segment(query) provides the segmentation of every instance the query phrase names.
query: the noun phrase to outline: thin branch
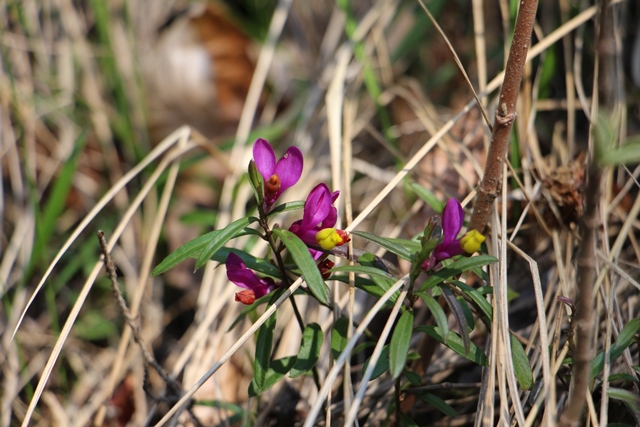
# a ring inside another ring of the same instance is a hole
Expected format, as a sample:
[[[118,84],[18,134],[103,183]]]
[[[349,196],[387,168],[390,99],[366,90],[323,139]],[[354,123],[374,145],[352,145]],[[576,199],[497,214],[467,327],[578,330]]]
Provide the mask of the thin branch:
[[[483,232],[488,219],[493,202],[497,196],[502,176],[503,164],[506,158],[512,126],[516,116],[516,105],[528,52],[538,4],[538,0],[522,0],[515,25],[514,36],[505,70],[505,76],[495,117],[491,142],[488,153],[484,176],[478,190],[478,196],[470,222],[469,229],[473,229]]]
[[[156,371],[169,387],[174,395],[165,398],[156,396],[151,393],[148,382],[148,373],[145,368],[145,378],[144,385],[145,391],[152,399],[172,404],[179,400],[183,393],[181,385],[168,374],[156,360],[154,356],[149,351],[145,343],[140,334],[140,329],[130,311],[119,287],[115,265],[110,255],[104,231],[100,230],[97,233],[104,259],[105,268],[111,283],[114,296],[123,314],[124,318],[131,330],[134,339],[140,348],[144,359],[147,365],[152,367]],[[201,422],[189,408],[188,410],[197,426],[202,426]]]

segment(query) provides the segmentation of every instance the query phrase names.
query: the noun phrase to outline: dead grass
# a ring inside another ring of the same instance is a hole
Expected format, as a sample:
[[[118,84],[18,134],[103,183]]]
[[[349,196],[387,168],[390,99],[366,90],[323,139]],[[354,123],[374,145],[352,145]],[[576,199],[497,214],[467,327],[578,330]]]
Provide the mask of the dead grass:
[[[287,200],[301,200],[320,180],[339,190],[342,228],[368,231],[387,237],[408,237],[423,227],[433,210],[401,185],[416,181],[443,200],[454,196],[470,208],[485,160],[488,128],[442,37],[431,27],[417,4],[393,1],[346,3],[349,15],[333,4],[278,1],[258,55],[242,113],[230,119],[235,135],[181,128],[156,143],[147,132],[144,76],[138,60],[168,12],[153,2],[84,5],[58,0],[42,6],[31,1],[0,6],[2,67],[0,77],[1,187],[0,284],[3,298],[1,367],[2,371],[1,425],[122,425],[114,411],[130,408],[129,425],[196,425],[182,406],[191,399],[219,405],[194,405],[193,412],[203,425],[277,425],[278,404],[295,402],[282,423],[301,425],[385,425],[394,399],[394,384],[387,375],[368,381],[403,300],[386,308],[383,303],[405,284],[405,275],[378,301],[345,284],[331,283],[335,305],[332,311],[306,298],[295,299],[307,322],[319,322],[325,338],[318,366],[320,390],[311,377],[288,378],[258,398],[247,398],[256,331],[277,308],[275,359],[298,353],[301,333],[287,299],[303,282],[299,279],[263,314],[228,331],[243,307],[232,303],[234,290],[215,261],[177,287],[169,275],[152,278],[150,272],[167,252],[167,225],[179,222],[171,209],[181,204],[197,211],[196,196],[179,189],[186,177],[197,176],[195,190],[215,193],[216,220],[197,231],[219,228],[246,214],[253,195],[243,176],[252,151],[246,142],[270,134],[279,147],[297,144],[305,153],[305,172],[300,184],[286,194]],[[577,255],[585,234],[577,225],[582,214],[586,160],[594,153],[589,119],[598,116],[594,23],[598,8],[541,0],[535,38],[530,49],[501,194],[492,212],[487,250],[500,260],[489,268],[493,322],[488,328],[479,321],[470,337],[489,354],[490,366],[480,369],[439,345],[422,376],[424,384],[458,411],[458,416],[445,416],[418,399],[409,412],[420,425],[556,425],[572,387],[573,318],[579,272]],[[612,352],[623,328],[639,315],[638,168],[633,165],[604,168],[597,214],[592,355]],[[456,52],[489,118],[502,80],[502,52],[508,50],[509,3],[473,1],[473,8],[452,1],[427,4]],[[640,423],[637,341],[611,360],[605,356],[601,374],[589,384],[586,424]],[[105,283],[96,230],[104,229],[129,307],[146,345],[183,390],[168,390],[162,379],[148,375],[140,353]],[[617,145],[638,134],[638,90],[629,81],[610,107],[619,112]],[[509,342],[511,331],[522,340],[535,376],[534,390],[523,390],[516,380]],[[341,315],[353,320],[346,350],[334,361],[330,347],[332,326]],[[214,184],[187,168],[203,164],[202,153],[211,153],[230,172]],[[633,2],[617,1],[611,7],[619,21],[612,29],[618,43],[629,38],[625,17],[640,14]],[[367,334],[375,334],[368,370],[363,370],[364,356],[349,357],[349,352]],[[267,252],[265,243],[249,239],[233,242],[259,256]],[[416,309],[418,322],[430,322],[427,309]],[[163,398],[155,400],[143,390],[143,384]],[[414,30],[418,41],[402,44]],[[353,247],[364,248],[367,243],[354,238]],[[623,82],[623,69],[614,68],[618,81]],[[393,126],[384,129],[385,113]]]

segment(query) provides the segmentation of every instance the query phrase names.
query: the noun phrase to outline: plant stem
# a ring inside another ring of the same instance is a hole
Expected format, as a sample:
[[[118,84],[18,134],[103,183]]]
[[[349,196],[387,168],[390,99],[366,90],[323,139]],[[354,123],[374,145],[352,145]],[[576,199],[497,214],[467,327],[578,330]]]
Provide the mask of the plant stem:
[[[469,228],[483,232],[489,217],[493,203],[498,194],[499,188],[502,178],[503,165],[506,158],[512,126],[516,116],[516,106],[533,28],[538,4],[538,0],[522,0],[515,25],[513,41],[505,69],[505,76],[499,99],[495,117],[491,141],[487,157],[484,175],[478,189],[478,194],[473,213],[470,221]]]

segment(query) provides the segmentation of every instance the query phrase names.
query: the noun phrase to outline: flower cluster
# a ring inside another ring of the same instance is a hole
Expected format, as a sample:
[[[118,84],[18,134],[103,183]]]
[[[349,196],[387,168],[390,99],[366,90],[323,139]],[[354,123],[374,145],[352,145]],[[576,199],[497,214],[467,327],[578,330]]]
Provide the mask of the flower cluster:
[[[339,196],[339,191],[332,192],[326,184],[321,183],[311,190],[305,202],[302,219],[296,221],[291,224],[289,231],[296,235],[307,245],[312,256],[317,260],[323,255],[322,250],[328,251],[337,246],[347,243],[350,239],[346,231],[334,229],[339,214],[333,204]],[[264,213],[268,213],[276,201],[284,191],[296,184],[301,177],[303,166],[303,158],[299,148],[291,147],[286,151],[284,156],[276,161],[276,156],[271,144],[260,137],[255,143],[253,149],[253,161],[263,180],[263,194],[262,207]],[[269,278],[261,279],[252,271],[248,269],[237,254],[229,253],[226,263],[228,279],[246,290],[236,293],[236,300],[245,304],[252,304],[256,299],[265,295],[276,287],[274,282]],[[322,263],[320,268],[322,273],[326,274],[329,268],[327,263]]]
[[[454,199],[449,199],[444,208],[442,215],[442,221],[443,239],[434,249],[430,257],[422,265],[422,269],[427,271],[431,270],[438,265],[441,261],[463,254],[470,255],[479,250],[481,245],[486,238],[476,230],[470,230],[458,239],[464,220],[464,212],[460,203]]]

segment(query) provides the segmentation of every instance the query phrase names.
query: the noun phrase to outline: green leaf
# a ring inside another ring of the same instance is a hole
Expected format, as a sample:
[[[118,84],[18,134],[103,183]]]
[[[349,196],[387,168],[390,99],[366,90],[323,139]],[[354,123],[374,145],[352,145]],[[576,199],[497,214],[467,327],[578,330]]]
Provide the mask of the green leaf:
[[[263,387],[258,387],[255,377],[251,382],[249,386],[248,393],[250,397],[254,397],[263,392],[269,389],[283,378],[289,372],[296,362],[296,356],[290,356],[272,361],[268,370],[265,376],[265,381]]]
[[[222,263],[225,263],[228,255],[232,252],[239,256],[247,267],[249,269],[277,279],[282,280],[279,268],[264,259],[255,257],[247,252],[237,249],[231,249],[224,246],[211,256],[212,260]]]
[[[323,279],[319,270],[314,260],[309,251],[308,247],[294,234],[287,230],[277,228],[273,230],[273,234],[280,238],[287,248],[296,264],[300,269],[309,288],[313,295],[317,298],[319,302],[325,305],[329,306],[329,290]]]
[[[469,326],[463,309],[460,303],[450,289],[445,286],[439,286],[440,289],[445,300],[449,306],[453,314],[456,319],[461,337],[462,337],[465,355],[469,352],[470,345],[469,330]]]
[[[632,319],[626,324],[620,332],[615,343],[610,347],[610,356],[609,360],[612,361],[616,359],[623,351],[633,343],[633,338],[640,328],[640,319]],[[592,363],[591,374],[591,378],[594,378],[602,372],[604,365],[604,352],[600,352],[594,359]]]
[[[479,256],[467,257],[462,257],[446,267],[436,272],[420,286],[419,292],[431,288],[449,279],[475,267],[484,266],[497,261],[495,257],[488,255],[477,255]]]
[[[258,170],[254,160],[252,159],[249,163],[248,170],[248,174],[249,182],[252,188],[258,204],[262,204],[264,198],[263,183],[263,179],[261,175]]]
[[[486,299],[482,294],[472,287],[462,282],[458,281],[452,282],[473,301],[487,317],[490,321],[492,318],[492,307]]]
[[[383,260],[374,254],[369,252],[365,252],[365,253],[358,257],[357,261],[360,265],[370,267],[376,268],[385,272],[389,273],[389,271]]]
[[[390,344],[389,363],[390,372],[393,379],[397,378],[402,372],[406,362],[406,358],[409,351],[410,342],[413,328],[414,313],[410,310],[405,310],[402,314],[394,329]]]
[[[447,340],[447,346],[448,348],[469,360],[483,366],[488,366],[488,358],[478,346],[472,342],[470,344],[469,352],[465,354],[462,338],[454,332],[450,331]],[[428,334],[439,342],[444,344],[444,340],[441,332],[438,327],[421,325],[416,327],[416,330]]]
[[[385,372],[389,369],[389,345],[385,345],[383,348],[375,366],[372,372],[372,374],[369,380],[371,381],[381,376]],[[363,374],[367,369],[371,360],[369,356],[365,362],[362,369]]]
[[[532,388],[534,380],[533,375],[527,355],[521,343],[512,335],[510,335],[511,350],[515,375],[522,389],[529,390]]]
[[[259,329],[256,344],[254,364],[254,374],[253,381],[255,384],[258,393],[264,391],[267,383],[267,375],[270,365],[274,331],[276,324],[276,312],[274,312]]]
[[[342,352],[346,346],[348,341],[347,337],[347,333],[349,324],[348,318],[344,317],[340,317],[335,323],[332,329],[331,336],[331,353],[334,360],[337,360]]]
[[[251,217],[244,217],[233,222],[222,229],[213,233],[216,233],[198,255],[196,263],[196,269],[198,269],[205,265],[216,252],[221,248],[230,240],[238,236],[245,227],[251,223],[257,221],[257,218]]]
[[[387,238],[388,241],[393,243],[397,245],[405,247],[408,251],[414,252],[419,251],[421,248],[421,242],[417,240],[412,240],[393,238]]]
[[[391,275],[379,269],[374,267],[370,267],[359,265],[345,265],[343,266],[335,267],[330,270],[333,272],[351,272],[359,274],[365,274],[372,278],[375,277],[381,278],[387,280],[392,280],[392,283],[395,283],[396,279]]]
[[[437,214],[441,214],[444,208],[445,204],[433,193],[429,190],[417,183],[414,182],[410,184],[410,188],[415,192],[415,194],[428,204]]]
[[[408,369],[405,369],[403,374],[409,381],[413,386],[417,386],[421,385],[422,381],[422,380],[421,376],[417,373]]]
[[[439,397],[430,393],[420,394],[420,398],[444,414],[450,417],[453,417],[458,415],[457,411],[443,400]]]
[[[390,239],[384,238],[368,233],[360,231],[353,231],[352,234],[356,235],[377,244],[378,245],[406,260],[411,261],[412,252],[405,247],[401,245],[396,243]]]
[[[267,217],[280,213],[281,213],[294,210],[298,210],[304,208],[305,201],[295,201],[293,202],[289,202],[279,205],[274,208],[268,213],[267,212]]]
[[[251,222],[255,221],[255,218],[243,218],[220,230],[216,230],[194,239],[181,246],[168,256],[159,264],[153,269],[152,275],[156,276],[165,272],[172,268],[179,263],[189,258],[199,258],[202,253],[213,243],[219,242],[220,240],[224,240],[225,230],[230,227],[237,228],[236,232],[242,229]],[[234,236],[225,239],[215,251],[211,252],[212,255]]]
[[[615,373],[617,374],[610,375],[608,379],[609,382],[618,382],[616,381],[627,382],[636,383],[640,384],[640,382],[636,376],[626,373]]]
[[[375,297],[381,297],[395,282],[395,280],[382,279],[378,277],[374,279],[369,279],[357,276],[355,278],[355,286],[360,289]],[[331,280],[334,280],[349,284],[349,277],[345,275],[335,275],[331,276]],[[398,292],[393,295],[385,305],[392,305],[397,300]]]
[[[299,351],[296,362],[290,373],[290,378],[294,378],[302,375],[311,370],[316,364],[319,356],[323,341],[323,335],[321,327],[316,323],[310,323],[305,328],[303,332]]]
[[[401,413],[401,422],[403,427],[419,427],[418,425],[411,417],[404,413]]]
[[[444,344],[446,345],[449,332],[449,329],[447,316],[444,311],[440,305],[432,296],[425,292],[419,292],[415,294],[423,300],[427,307],[434,317],[438,326],[443,333]]]
[[[615,149],[606,151],[601,159],[598,159],[601,165],[614,165],[631,164],[640,162],[640,142],[629,142]]]
[[[632,414],[637,425],[640,421],[640,396],[636,393],[629,390],[618,388],[612,387],[607,389],[607,394],[609,398],[618,400],[623,402],[627,407]]]

